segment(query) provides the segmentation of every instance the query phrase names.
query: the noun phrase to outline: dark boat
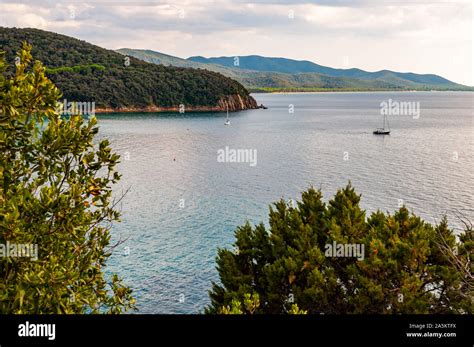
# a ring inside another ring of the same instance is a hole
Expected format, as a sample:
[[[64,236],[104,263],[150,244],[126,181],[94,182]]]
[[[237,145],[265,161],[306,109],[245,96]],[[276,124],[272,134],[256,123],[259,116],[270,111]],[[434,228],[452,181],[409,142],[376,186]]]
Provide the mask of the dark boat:
[[[390,129],[387,117],[384,115],[383,123],[383,127],[382,128],[378,128],[375,130],[373,132],[374,135],[389,135],[390,133]],[[387,123],[387,128],[385,128],[385,126]]]
[[[388,135],[390,134],[390,130],[386,130],[382,128],[379,128],[375,130],[374,129],[373,134],[378,135]]]

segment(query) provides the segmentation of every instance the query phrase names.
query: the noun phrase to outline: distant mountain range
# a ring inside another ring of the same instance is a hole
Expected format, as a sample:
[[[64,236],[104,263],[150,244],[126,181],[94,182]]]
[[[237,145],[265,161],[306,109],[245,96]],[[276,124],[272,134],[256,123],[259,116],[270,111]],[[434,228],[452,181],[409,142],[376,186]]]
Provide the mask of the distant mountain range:
[[[357,68],[345,69],[338,69],[324,66],[308,61],[301,61],[283,58],[264,57],[255,55],[247,56],[206,58],[199,55],[184,59],[149,50],[129,49],[125,48],[117,50],[122,54],[137,58],[151,63],[182,67],[189,67],[214,71],[237,80],[252,91],[286,91],[353,90],[474,90],[474,88],[455,83],[437,75],[429,74],[404,73],[387,70],[383,70],[375,72],[368,72]]]

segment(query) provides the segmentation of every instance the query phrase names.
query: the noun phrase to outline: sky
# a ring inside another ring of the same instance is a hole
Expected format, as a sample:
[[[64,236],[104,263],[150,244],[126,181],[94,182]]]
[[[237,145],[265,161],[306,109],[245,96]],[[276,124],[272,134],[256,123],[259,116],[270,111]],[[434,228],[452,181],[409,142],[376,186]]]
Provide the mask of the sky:
[[[474,86],[473,60],[474,2],[470,0],[435,0],[393,1],[385,0],[357,1],[339,0],[307,1],[294,1],[192,0],[166,1],[102,0],[96,1],[0,0],[0,26],[13,27],[32,27],[72,36],[109,49],[128,48],[149,49],[184,58],[197,55],[206,56],[239,56],[252,54],[312,61],[318,64],[338,68],[350,68],[355,67],[370,71],[386,69],[403,72],[428,73],[437,74],[458,83]]]

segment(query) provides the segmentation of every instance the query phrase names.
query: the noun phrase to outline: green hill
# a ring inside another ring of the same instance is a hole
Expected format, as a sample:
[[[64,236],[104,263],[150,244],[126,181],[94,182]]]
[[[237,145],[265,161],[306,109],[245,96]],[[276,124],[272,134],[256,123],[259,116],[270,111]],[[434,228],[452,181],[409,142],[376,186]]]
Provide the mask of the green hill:
[[[33,45],[32,53],[34,58],[40,60],[47,68],[48,77],[55,83],[62,92],[64,97],[70,101],[95,102],[99,111],[144,111],[177,110],[180,104],[184,104],[187,110],[204,110],[223,111],[228,104],[230,110],[238,110],[257,107],[256,102],[241,84],[218,73],[207,70],[151,64],[131,57],[127,61],[123,55],[71,37],[36,29],[0,28],[0,50],[6,52],[7,61],[13,66],[14,60],[23,40]]]
[[[144,61],[167,66],[190,67],[217,72],[236,80],[252,91],[295,90],[356,90],[396,89],[395,85],[381,81],[366,81],[341,77],[331,77],[317,73],[306,73],[290,74],[275,72],[248,70],[236,68],[210,63],[201,63],[172,56],[150,50],[146,50],[122,48],[116,51],[122,54],[139,59]]]
[[[355,90],[359,91],[380,90],[473,90],[473,88],[457,84],[435,75],[421,75],[410,73],[398,73],[385,70],[372,73],[357,69],[336,69],[324,67],[310,62],[302,62],[294,61],[295,65],[284,66],[283,62],[293,62],[289,59],[277,58],[265,58],[264,61],[275,59],[274,64],[250,64],[245,59],[239,61],[240,65],[237,67],[233,65],[235,59],[207,58],[197,57],[184,59],[149,50],[123,48],[117,51],[123,54],[148,62],[169,66],[190,67],[218,72],[238,81],[251,91],[324,91],[329,90],[350,91]],[[266,68],[280,71],[260,71]],[[257,70],[245,69],[245,67],[259,69]],[[312,70],[321,72],[307,72]]]
[[[132,56],[147,62],[169,66],[181,67],[190,68],[207,68],[210,64],[196,62],[180,58],[162,53],[156,52],[152,50],[132,49],[126,48],[123,48],[116,50],[116,51],[126,56]],[[215,65],[223,70],[226,70],[226,68],[219,65]]]
[[[472,88],[455,83],[437,75],[431,74],[426,74],[404,73],[387,70],[383,70],[375,72],[369,72],[359,69],[354,68],[350,69],[337,69],[316,64],[309,61],[300,61],[283,58],[264,57],[255,55],[249,56],[239,56],[239,63],[237,67],[234,64],[235,57],[224,57],[206,58],[199,56],[191,57],[186,59],[195,63],[214,65],[218,65],[229,68],[243,70],[247,71],[252,70],[260,72],[275,73],[284,74],[288,76],[298,76],[295,78],[286,77],[287,81],[302,87],[314,86],[317,87],[330,87],[334,85],[341,87],[358,88],[406,89],[431,90],[429,89],[444,90],[468,90]],[[332,82],[322,76],[337,78],[341,79]]]

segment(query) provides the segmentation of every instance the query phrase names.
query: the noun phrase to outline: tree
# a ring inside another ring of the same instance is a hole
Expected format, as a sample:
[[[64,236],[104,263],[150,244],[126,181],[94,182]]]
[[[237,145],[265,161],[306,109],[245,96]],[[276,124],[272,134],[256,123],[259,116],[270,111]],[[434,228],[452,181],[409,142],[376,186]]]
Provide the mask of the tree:
[[[249,295],[259,298],[258,307],[253,307],[252,313],[274,314],[293,313],[296,307],[299,311],[311,314],[335,314],[358,313],[384,314],[415,313],[470,313],[474,312],[473,293],[472,259],[474,252],[472,227],[466,225],[466,229],[458,239],[448,226],[446,217],[434,227],[412,214],[403,206],[393,216],[377,211],[367,218],[359,205],[360,197],[349,183],[345,188],[338,191],[333,199],[326,204],[322,200],[321,192],[311,188],[302,193],[302,200],[295,207],[281,199],[270,207],[269,220],[269,230],[262,224],[253,227],[248,223],[236,229],[234,250],[219,249],[217,259],[217,268],[221,283],[213,283],[210,293],[211,305],[206,309],[206,313],[247,312],[241,309],[240,303],[248,301]],[[327,251],[336,247],[342,255]],[[362,251],[355,256],[355,249]]]
[[[95,118],[87,122],[77,114],[66,121],[54,110],[61,94],[51,81],[45,76],[45,69],[38,60],[32,65],[31,47],[24,42],[13,76],[6,77],[6,64],[4,54],[0,55],[0,242],[5,253],[6,247],[26,245],[32,250],[37,246],[37,260],[32,257],[6,256],[0,258],[0,313],[95,313],[104,312],[117,313],[135,306],[131,292],[114,273],[108,282],[104,273],[104,267],[113,247],[110,243],[110,224],[120,218],[112,196],[112,185],[120,179],[120,174],[114,169],[120,157],[112,151],[107,140],[103,140],[96,147],[93,140],[98,131]]]

